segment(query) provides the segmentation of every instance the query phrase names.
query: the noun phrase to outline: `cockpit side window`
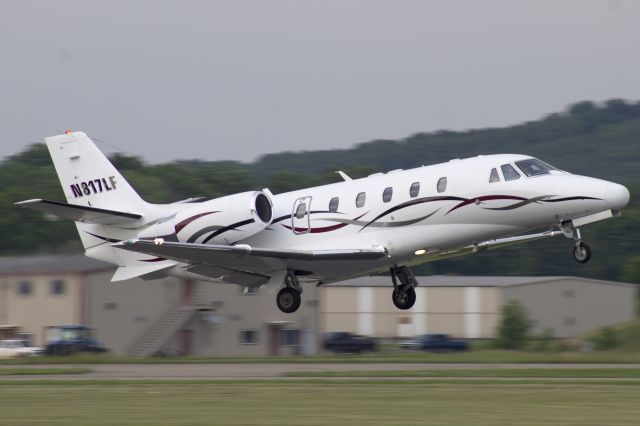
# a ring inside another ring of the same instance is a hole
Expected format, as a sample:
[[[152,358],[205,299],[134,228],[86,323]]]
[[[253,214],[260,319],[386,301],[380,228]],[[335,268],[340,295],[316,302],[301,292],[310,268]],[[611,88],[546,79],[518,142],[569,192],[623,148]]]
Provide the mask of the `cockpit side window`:
[[[521,176],[516,170],[514,167],[509,164],[505,164],[501,166],[501,169],[505,180],[507,181],[519,179]]]
[[[500,178],[496,168],[494,168],[491,170],[489,182],[492,183],[501,181],[500,180]]]
[[[515,162],[516,166],[528,177],[537,176],[542,175],[549,174],[550,170],[555,170],[553,167],[539,160],[533,158],[531,159],[523,160]]]

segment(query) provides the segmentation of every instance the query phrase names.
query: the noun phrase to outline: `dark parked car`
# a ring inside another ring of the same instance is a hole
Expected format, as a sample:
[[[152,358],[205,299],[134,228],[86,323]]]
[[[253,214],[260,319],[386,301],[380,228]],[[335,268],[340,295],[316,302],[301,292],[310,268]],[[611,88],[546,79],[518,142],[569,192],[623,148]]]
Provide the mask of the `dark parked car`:
[[[467,342],[462,340],[451,339],[447,334],[426,334],[407,340],[400,343],[400,347],[404,349],[413,350],[438,351],[465,351],[469,349],[469,346]]]
[[[377,349],[376,341],[372,338],[353,334],[346,332],[333,332],[325,334],[323,345],[323,349],[337,353],[352,353],[375,352]]]
[[[60,326],[49,327],[48,334],[48,342],[45,349],[46,355],[71,355],[79,352],[100,353],[109,351],[102,344],[93,338],[93,330],[88,327],[80,325],[64,325]]]

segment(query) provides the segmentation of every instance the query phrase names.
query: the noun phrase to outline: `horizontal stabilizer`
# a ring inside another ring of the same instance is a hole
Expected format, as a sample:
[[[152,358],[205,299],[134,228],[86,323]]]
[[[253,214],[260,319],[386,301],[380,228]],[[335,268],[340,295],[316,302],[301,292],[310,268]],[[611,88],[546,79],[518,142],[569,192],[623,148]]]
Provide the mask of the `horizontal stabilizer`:
[[[133,278],[139,277],[143,278],[143,276],[149,274],[157,272],[174,266],[177,264],[174,262],[163,262],[160,264],[149,265],[135,266],[123,266],[118,268],[114,274],[111,280],[113,282],[127,280]]]
[[[19,206],[32,209],[65,219],[72,220],[78,222],[106,225],[112,225],[124,223],[140,219],[142,216],[138,214],[104,209],[86,206],[69,204],[61,202],[39,199],[33,199],[14,203]]]

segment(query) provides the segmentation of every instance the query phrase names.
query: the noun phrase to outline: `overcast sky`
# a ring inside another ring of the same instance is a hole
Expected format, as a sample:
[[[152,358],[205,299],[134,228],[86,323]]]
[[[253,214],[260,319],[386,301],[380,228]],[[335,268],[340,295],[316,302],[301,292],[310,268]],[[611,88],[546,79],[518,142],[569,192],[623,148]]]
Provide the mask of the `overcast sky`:
[[[192,158],[252,161],[263,153],[345,147],[377,138],[400,138],[423,131],[504,126],[538,118],[580,100],[640,99],[640,1],[512,1],[200,1],[1,1],[0,6],[0,159],[21,151],[29,144],[69,128],[79,130],[153,162]]]

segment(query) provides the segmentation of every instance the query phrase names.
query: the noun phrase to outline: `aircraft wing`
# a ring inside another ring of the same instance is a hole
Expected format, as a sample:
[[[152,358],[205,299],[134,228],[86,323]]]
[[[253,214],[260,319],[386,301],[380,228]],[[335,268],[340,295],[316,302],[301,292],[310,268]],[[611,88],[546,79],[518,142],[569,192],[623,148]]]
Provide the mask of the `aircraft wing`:
[[[68,219],[80,222],[108,225],[118,224],[140,219],[142,216],[138,214],[102,209],[93,207],[69,204],[62,202],[53,201],[41,199],[34,199],[14,203],[19,206],[32,209],[56,216],[64,219]]]
[[[363,249],[307,250],[293,250],[252,247],[244,244],[240,244],[232,246],[174,242],[159,240],[142,240],[136,239],[113,244],[112,246],[122,249],[157,256],[164,259],[169,259],[188,264],[188,271],[234,283],[246,285],[259,285],[264,283],[274,272],[289,269],[295,269],[305,271],[312,271],[319,261],[349,262],[358,261],[374,261],[387,255],[386,249],[382,247]]]
[[[429,258],[429,261],[441,260],[441,259],[479,252],[493,249],[502,248],[538,240],[562,235],[562,232],[558,230],[551,230],[551,231],[501,238],[485,241],[475,244],[448,250],[428,252],[425,257]]]

